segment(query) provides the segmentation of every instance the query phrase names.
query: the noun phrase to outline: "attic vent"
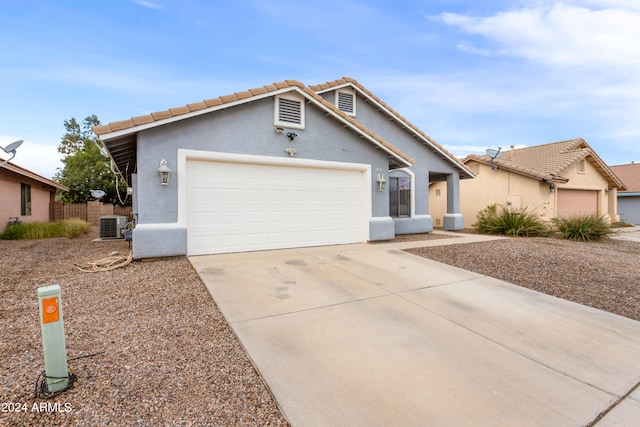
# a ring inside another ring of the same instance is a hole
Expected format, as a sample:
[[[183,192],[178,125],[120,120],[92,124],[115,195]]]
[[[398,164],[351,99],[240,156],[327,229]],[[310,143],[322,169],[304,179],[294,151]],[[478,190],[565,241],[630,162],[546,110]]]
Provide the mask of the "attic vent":
[[[337,91],[337,97],[336,101],[338,109],[350,115],[355,115],[355,97],[353,93],[347,92]]]
[[[578,161],[577,166],[577,172],[581,174],[584,174],[586,171],[585,167],[586,167],[584,158],[583,160]]]
[[[282,96],[277,96],[275,99],[275,107],[274,124],[277,126],[287,127],[299,129],[304,129],[304,105],[303,101],[291,96],[286,97]]]
[[[301,124],[301,103],[296,101],[280,98],[279,103],[279,120],[285,122]]]

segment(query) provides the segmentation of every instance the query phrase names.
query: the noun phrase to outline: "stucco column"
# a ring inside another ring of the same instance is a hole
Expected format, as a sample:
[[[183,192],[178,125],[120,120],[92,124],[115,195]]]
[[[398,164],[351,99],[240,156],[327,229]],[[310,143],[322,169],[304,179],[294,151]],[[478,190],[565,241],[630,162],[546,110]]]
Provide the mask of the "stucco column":
[[[609,194],[605,196],[609,199],[607,200],[608,208],[608,214],[612,222],[616,222],[620,221],[620,215],[618,214],[617,203],[617,188],[611,188]]]
[[[464,220],[462,215],[460,212],[460,190],[459,177],[458,173],[454,173],[447,176],[447,212],[443,218],[443,229],[452,231],[464,229]]]

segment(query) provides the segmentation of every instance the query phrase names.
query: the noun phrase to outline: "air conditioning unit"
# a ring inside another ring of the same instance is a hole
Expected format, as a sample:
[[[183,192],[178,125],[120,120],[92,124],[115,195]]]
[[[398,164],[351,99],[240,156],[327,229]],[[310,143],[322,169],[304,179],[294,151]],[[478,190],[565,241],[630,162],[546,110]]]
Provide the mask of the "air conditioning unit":
[[[99,224],[100,238],[123,238],[122,229],[125,228],[128,222],[128,218],[126,216],[108,215],[99,218]]]

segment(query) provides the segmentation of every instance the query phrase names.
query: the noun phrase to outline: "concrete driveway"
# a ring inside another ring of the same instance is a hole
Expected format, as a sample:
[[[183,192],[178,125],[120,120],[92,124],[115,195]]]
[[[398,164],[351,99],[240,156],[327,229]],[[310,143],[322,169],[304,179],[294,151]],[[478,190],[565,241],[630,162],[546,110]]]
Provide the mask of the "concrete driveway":
[[[638,426],[640,418],[640,322],[541,294],[495,279],[445,265],[400,251],[404,247],[452,244],[481,240],[487,237],[470,235],[460,238],[398,244],[352,245],[191,257],[191,261],[275,397],[285,416],[296,426]]]

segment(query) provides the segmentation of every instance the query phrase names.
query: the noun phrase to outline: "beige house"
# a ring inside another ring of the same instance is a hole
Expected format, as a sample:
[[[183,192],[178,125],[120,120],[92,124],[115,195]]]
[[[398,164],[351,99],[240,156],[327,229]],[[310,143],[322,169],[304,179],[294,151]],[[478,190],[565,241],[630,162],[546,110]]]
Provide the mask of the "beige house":
[[[469,155],[461,161],[476,175],[475,179],[460,181],[461,212],[465,220],[465,228],[471,228],[476,221],[477,213],[490,204],[497,204],[535,212],[544,219],[589,214],[603,215],[608,221],[618,221],[617,202],[617,192],[627,190],[623,183],[582,138],[519,149],[510,149],[493,158],[488,155]],[[446,213],[446,184],[435,182],[429,186],[431,213],[435,227],[441,224],[441,219]]]

